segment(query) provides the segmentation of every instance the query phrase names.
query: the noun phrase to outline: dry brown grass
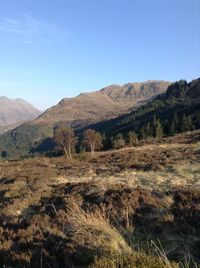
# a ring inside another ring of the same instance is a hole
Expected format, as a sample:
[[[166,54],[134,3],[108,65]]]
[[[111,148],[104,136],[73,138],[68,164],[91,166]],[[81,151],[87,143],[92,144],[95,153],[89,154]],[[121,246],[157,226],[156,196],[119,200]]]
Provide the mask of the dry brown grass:
[[[200,243],[199,211],[200,203],[200,143],[190,143],[187,139],[181,144],[177,142],[165,144],[143,144],[135,148],[126,148],[122,150],[103,153],[98,153],[93,157],[87,154],[81,157],[77,156],[71,161],[67,161],[65,157],[51,158],[46,157],[14,161],[0,162],[0,267],[32,267],[40,267],[41,255],[43,259],[43,267],[52,267],[55,263],[60,267],[74,267],[83,264],[93,267],[137,267],[162,268],[166,267],[167,259],[154,249],[153,253],[146,251],[147,238],[155,241],[159,239],[167,255],[171,259],[179,261],[186,257],[200,259],[199,247]],[[195,265],[186,263],[184,268],[195,267]],[[173,265],[169,261],[167,265]]]
[[[69,203],[68,220],[69,228],[73,228],[73,236],[77,238],[78,235],[79,246],[85,246],[89,248],[94,253],[102,255],[113,254],[121,255],[124,254],[131,254],[131,249],[117,230],[116,228],[109,223],[109,219],[101,212],[98,209],[93,212],[86,212],[78,205],[73,201]]]

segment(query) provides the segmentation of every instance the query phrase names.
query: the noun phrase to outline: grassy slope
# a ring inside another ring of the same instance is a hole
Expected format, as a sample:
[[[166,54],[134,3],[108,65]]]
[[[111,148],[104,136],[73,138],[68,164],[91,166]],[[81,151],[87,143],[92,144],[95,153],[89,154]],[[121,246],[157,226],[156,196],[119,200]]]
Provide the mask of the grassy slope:
[[[0,162],[0,264],[9,267],[40,267],[42,260],[43,267],[51,267],[56,264],[60,267],[78,267],[82,265],[94,267],[120,267],[140,267],[179,267],[169,263],[165,257],[157,257],[162,254],[158,240],[161,242],[167,257],[176,260],[182,260],[185,256],[189,259],[188,250],[193,258],[200,259],[199,247],[200,239],[199,227],[200,186],[200,132],[196,131],[171,138],[155,140],[150,145],[139,143],[137,147],[97,154],[92,158],[87,154],[75,158],[72,162],[68,162],[64,157],[52,158],[36,158],[18,161],[12,161]],[[159,247],[152,245],[151,240]]]

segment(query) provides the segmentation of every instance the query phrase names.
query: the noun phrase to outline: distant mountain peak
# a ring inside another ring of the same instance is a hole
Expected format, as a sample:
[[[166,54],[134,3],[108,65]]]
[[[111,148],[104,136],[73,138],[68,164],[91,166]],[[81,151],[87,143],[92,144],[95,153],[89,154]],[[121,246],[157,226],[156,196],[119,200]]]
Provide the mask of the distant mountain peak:
[[[1,132],[3,132],[2,128],[6,126],[6,130],[7,129],[9,125],[15,125],[25,121],[31,120],[37,117],[40,113],[41,112],[32,105],[26,101],[22,99],[18,98],[19,99],[12,99],[5,96],[1,96],[0,99],[0,122]]]
[[[9,100],[9,98],[5,96],[0,96],[0,100]]]

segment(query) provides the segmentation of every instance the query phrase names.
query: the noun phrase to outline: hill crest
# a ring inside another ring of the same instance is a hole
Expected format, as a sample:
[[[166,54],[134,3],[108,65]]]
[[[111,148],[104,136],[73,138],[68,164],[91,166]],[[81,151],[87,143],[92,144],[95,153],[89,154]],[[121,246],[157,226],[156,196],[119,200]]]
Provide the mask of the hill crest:
[[[75,97],[71,98],[65,98],[61,100],[58,104],[48,109],[35,120],[34,119],[34,124],[40,123],[44,123],[51,124],[62,121],[74,122],[72,121],[77,120],[84,120],[97,121],[107,118],[105,119],[113,118],[126,113],[146,103],[154,97],[161,93],[165,92],[170,83],[165,81],[146,81],[148,82],[136,83],[130,83],[122,85],[111,85],[107,87],[101,89],[97,91],[87,93],[82,93]]]

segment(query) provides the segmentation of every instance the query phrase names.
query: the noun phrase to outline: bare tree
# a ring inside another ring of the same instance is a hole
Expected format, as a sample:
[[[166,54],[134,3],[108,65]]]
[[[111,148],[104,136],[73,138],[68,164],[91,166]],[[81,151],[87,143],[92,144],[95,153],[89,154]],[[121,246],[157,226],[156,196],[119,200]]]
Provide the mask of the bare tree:
[[[88,129],[84,131],[83,135],[84,139],[83,141],[90,150],[92,155],[93,153],[94,155],[95,150],[101,149],[102,147],[102,137],[100,133],[95,131],[96,130]]]
[[[54,132],[54,139],[57,148],[63,150],[67,158],[70,159],[72,158],[72,153],[75,149],[75,145],[77,144],[77,138],[74,133],[74,131],[70,128],[60,128],[62,129],[56,128]]]

